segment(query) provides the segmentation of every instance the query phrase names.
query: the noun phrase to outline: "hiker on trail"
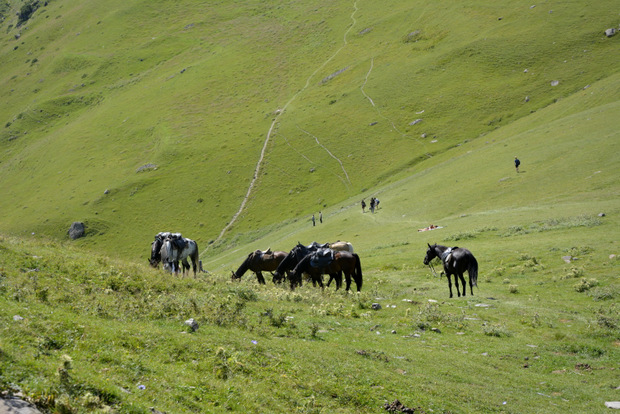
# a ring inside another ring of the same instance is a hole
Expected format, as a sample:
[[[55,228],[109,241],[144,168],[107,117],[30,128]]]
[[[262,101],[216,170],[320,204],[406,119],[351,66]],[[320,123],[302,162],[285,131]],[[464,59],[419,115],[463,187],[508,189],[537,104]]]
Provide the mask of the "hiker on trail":
[[[519,173],[520,160],[519,160],[516,155],[514,161],[516,172]]]
[[[315,226],[315,215],[313,214],[311,219],[312,221],[313,226]]]
[[[323,222],[323,218],[322,211],[320,211],[319,214],[319,222],[321,223]]]
[[[370,210],[373,214],[374,213],[375,205],[375,199],[376,198],[372,197],[370,203]]]
[[[363,213],[365,213],[366,204],[364,200],[362,200],[361,203]]]
[[[375,198],[375,209],[378,210],[379,208],[379,199]]]

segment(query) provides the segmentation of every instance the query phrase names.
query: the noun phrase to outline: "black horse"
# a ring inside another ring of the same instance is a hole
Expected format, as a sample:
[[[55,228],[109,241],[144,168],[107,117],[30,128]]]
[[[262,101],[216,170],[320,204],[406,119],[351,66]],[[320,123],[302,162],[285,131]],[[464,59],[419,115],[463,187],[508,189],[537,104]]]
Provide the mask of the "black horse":
[[[459,289],[458,279],[460,279],[463,290],[463,296],[466,296],[466,283],[463,274],[467,270],[469,277],[469,282],[471,295],[473,295],[473,286],[477,286],[478,267],[478,263],[476,259],[470,251],[464,248],[454,247],[449,247],[435,244],[433,245],[428,244],[428,249],[423,263],[432,267],[431,262],[436,256],[442,261],[444,270],[448,280],[450,292],[450,298],[453,298],[451,276],[454,275],[456,289],[459,297],[461,296]]]
[[[283,251],[272,251],[268,249],[267,251],[256,250],[248,255],[248,256],[236,271],[232,273],[232,279],[240,279],[248,269],[255,273],[260,284],[265,284],[265,280],[262,274],[262,271],[274,271],[287,255],[287,253]]]
[[[298,243],[288,254],[280,263],[273,274],[273,282],[278,283],[282,282],[285,278],[285,274],[290,271],[305,257],[310,253],[317,250],[319,245],[318,243],[314,243],[309,246],[302,245],[301,243]]]
[[[328,265],[313,267],[313,255],[306,255],[295,267],[290,273],[290,278],[291,290],[301,283],[301,277],[302,273],[307,273],[312,277],[313,283],[316,282],[323,289],[322,274],[330,274],[331,278],[336,279],[337,290],[341,285],[342,281],[342,273],[344,273],[346,281],[346,291],[350,289],[352,277],[356,284],[357,292],[361,291],[363,281],[362,274],[361,263],[358,255],[345,251],[336,251],[333,255],[333,259]]]

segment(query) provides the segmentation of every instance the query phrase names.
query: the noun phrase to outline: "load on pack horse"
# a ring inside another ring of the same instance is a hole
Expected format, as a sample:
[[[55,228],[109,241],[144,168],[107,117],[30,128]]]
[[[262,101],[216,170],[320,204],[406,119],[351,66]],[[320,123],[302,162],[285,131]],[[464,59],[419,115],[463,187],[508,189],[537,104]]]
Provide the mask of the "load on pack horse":
[[[199,250],[196,242],[188,238],[184,238],[181,233],[161,232],[156,235],[151,248],[151,258],[148,260],[152,267],[157,267],[160,261],[163,265],[163,268],[170,272],[179,273],[179,262],[182,262],[183,273],[189,272],[190,266],[188,262],[189,257],[192,261],[192,265],[195,277],[198,270],[204,272],[202,268],[202,264],[199,259]]]
[[[161,261],[161,250],[165,240],[170,237],[173,238],[182,238],[180,233],[165,232],[161,232],[156,235],[151,248],[151,256],[149,260],[150,265],[156,269]],[[186,259],[182,262],[183,268],[183,272],[190,270],[190,266]],[[178,261],[174,266],[178,267]]]
[[[267,249],[266,251],[257,250],[249,254],[245,260],[234,273],[232,271],[232,279],[238,279],[242,277],[248,269],[249,270],[255,273],[260,284],[265,284],[265,280],[262,274],[263,271],[273,272],[287,255],[287,253],[283,251],[271,251],[271,249]]]
[[[468,249],[456,247],[449,247],[435,244],[433,245],[428,244],[428,249],[424,261],[424,265],[429,265],[434,272],[431,262],[435,257],[439,257],[443,264],[444,271],[447,277],[450,291],[450,298],[453,298],[451,276],[454,275],[456,289],[459,297],[461,296],[458,281],[460,279],[463,290],[463,296],[466,296],[466,283],[463,274],[467,270],[469,277],[469,282],[471,295],[473,296],[473,286],[477,286],[478,267],[478,263],[475,257]]]
[[[314,282],[323,288],[322,274],[330,274],[331,278],[336,279],[336,290],[342,285],[342,274],[344,273],[346,281],[346,291],[350,290],[352,278],[355,281],[358,293],[361,289],[363,280],[360,258],[357,254],[346,251],[335,251],[328,249],[319,249],[319,250],[305,256],[295,267],[290,274],[290,283],[292,291],[297,285],[301,285],[301,275],[305,273],[309,274]]]

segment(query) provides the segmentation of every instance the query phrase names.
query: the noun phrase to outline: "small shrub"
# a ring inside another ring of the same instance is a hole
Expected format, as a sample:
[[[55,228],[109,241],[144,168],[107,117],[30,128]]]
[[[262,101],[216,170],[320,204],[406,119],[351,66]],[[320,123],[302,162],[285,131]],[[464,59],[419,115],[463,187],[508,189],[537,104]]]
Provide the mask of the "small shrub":
[[[564,279],[568,279],[582,277],[584,273],[583,270],[584,269],[573,267],[571,267],[571,268],[564,277],[561,278]]]
[[[593,278],[588,280],[584,278],[582,278],[580,282],[574,285],[574,289],[578,292],[582,292],[587,291],[593,287],[597,286],[599,284],[598,280]]]
[[[511,333],[507,330],[505,326],[500,324],[495,324],[493,325],[486,325],[483,327],[483,331],[485,335],[489,336],[498,337],[507,337],[511,336]]]
[[[519,293],[518,292],[518,286],[513,284],[512,283],[509,287],[509,292],[513,294]]]
[[[587,294],[596,301],[605,300],[611,300],[616,297],[618,293],[617,289],[611,286],[606,287],[597,287]]]
[[[467,240],[472,239],[476,237],[475,233],[469,232],[461,232],[449,236],[444,239],[444,241],[452,241]]]

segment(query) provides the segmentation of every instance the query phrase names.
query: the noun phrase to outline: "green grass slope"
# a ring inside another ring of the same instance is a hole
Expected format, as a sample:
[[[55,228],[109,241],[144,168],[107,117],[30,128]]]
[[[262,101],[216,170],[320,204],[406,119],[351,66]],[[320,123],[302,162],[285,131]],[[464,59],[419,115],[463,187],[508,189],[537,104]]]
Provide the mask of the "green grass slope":
[[[320,3],[247,2],[200,4],[189,2],[69,2],[58,0],[43,4],[22,24],[15,14],[25,4],[16,0],[3,5],[0,27],[0,140],[1,230],[16,234],[41,234],[63,240],[72,221],[86,222],[89,236],[78,244],[136,258],[142,255],[144,242],[161,230],[181,231],[204,246],[220,237],[223,244],[264,231],[272,226],[330,207],[401,178],[420,165],[465,142],[485,142],[485,134],[505,127],[616,73],[617,38],[606,38],[602,32],[615,24],[613,7],[606,2],[548,3],[532,7],[509,2],[460,2],[455,4],[344,2]]]
[[[602,30],[617,26],[617,13],[608,2],[548,2],[534,6],[507,2],[424,3],[318,2],[71,2],[56,0],[40,6],[20,27],[16,15],[24,3],[13,0],[0,6],[0,372],[0,392],[19,393],[51,413],[231,412],[378,413],[396,400],[421,412],[460,413],[498,412],[523,413],[606,412],[605,401],[617,401],[620,331],[618,261],[620,217],[619,189],[620,81],[617,37],[605,38]],[[361,294],[304,286],[292,292],[286,285],[259,285],[252,273],[232,282],[229,275],[253,249],[289,250],[296,242],[350,240],[361,259],[365,281]],[[449,299],[446,278],[436,278],[422,262],[427,242],[467,247],[477,256],[481,272],[473,295]],[[145,260],[153,234],[170,228],[198,240],[206,273],[182,278],[148,267]],[[87,223],[88,237],[69,242],[65,232],[75,219]],[[362,213],[359,202],[374,196],[382,201],[377,213]],[[325,222],[312,226],[310,216],[322,210]],[[192,317],[201,325],[191,333],[184,322]],[[523,160],[520,174],[513,169],[514,155]],[[416,231],[431,224],[443,227],[433,231]]]

